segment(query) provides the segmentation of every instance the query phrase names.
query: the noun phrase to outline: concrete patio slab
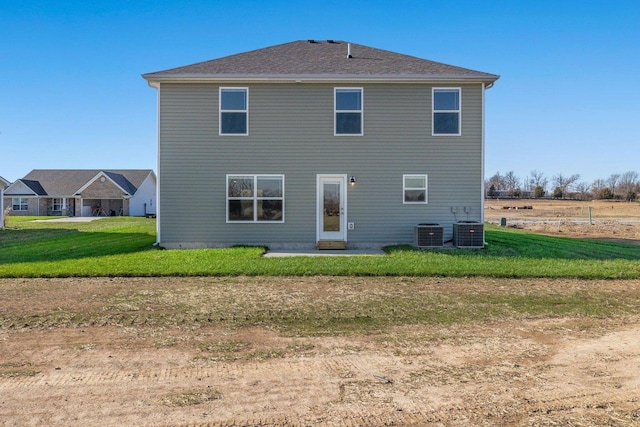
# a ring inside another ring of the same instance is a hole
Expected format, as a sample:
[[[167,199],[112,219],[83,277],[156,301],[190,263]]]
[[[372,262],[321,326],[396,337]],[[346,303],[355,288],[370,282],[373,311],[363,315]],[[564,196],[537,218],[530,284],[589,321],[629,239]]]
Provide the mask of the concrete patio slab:
[[[262,256],[268,258],[283,257],[306,256],[364,256],[362,255],[371,256],[383,256],[387,254],[382,249],[357,249],[335,250],[300,249],[286,250],[276,249],[274,250],[270,249]]]
[[[102,219],[108,217],[99,216],[101,217],[95,217],[91,216],[93,217],[62,217],[58,219],[35,220],[31,221],[34,222],[90,222],[96,220]]]

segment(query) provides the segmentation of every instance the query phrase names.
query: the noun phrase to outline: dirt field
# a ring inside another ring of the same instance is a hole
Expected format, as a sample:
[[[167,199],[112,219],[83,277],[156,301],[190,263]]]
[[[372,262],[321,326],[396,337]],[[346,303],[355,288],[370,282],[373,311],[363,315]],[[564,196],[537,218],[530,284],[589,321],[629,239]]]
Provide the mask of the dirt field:
[[[615,241],[622,241],[629,240],[633,243],[640,243],[640,203],[601,201],[587,201],[541,200],[528,200],[488,200],[485,204],[485,221],[500,224],[501,218],[506,218],[508,226],[545,234],[568,237],[603,239]],[[591,224],[589,218],[589,208],[591,208]],[[529,206],[533,209],[521,209]]]
[[[224,426],[453,426],[464,425],[487,426],[619,426],[640,425],[640,313],[614,318],[568,317],[510,319],[459,325],[395,327],[385,333],[310,337],[279,333],[263,326],[233,328],[209,319],[208,325],[183,323],[180,327],[134,324],[101,325],[102,319],[115,313],[141,313],[157,309],[134,301],[126,289],[159,298],[168,294],[196,298],[190,290],[233,285],[238,299],[273,301],[291,295],[304,301],[329,293],[355,299],[363,287],[384,295],[395,295],[397,278],[206,278],[0,279],[0,311],[6,320],[15,314],[23,324],[5,323],[0,329],[0,424],[11,426],[38,425],[88,426],[155,425]],[[572,224],[584,220],[582,204],[536,206],[531,210],[503,210],[504,202],[491,202],[487,207],[487,222],[508,218],[509,224],[558,235],[638,240],[637,205],[595,205],[592,210],[594,225]],[[585,289],[616,295],[621,293],[640,294],[640,281],[521,280],[417,278],[411,284],[423,292],[482,293],[498,288],[524,295],[532,289],[560,294]],[[91,313],[93,326],[76,326],[71,313]]]

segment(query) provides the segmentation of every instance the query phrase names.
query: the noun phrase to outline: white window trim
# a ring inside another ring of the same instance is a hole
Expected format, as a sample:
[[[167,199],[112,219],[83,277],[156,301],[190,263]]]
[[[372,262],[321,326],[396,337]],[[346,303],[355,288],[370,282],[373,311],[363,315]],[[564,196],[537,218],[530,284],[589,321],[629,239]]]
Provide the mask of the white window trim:
[[[428,204],[428,174],[403,174],[403,189],[402,196],[403,204],[418,205]],[[405,194],[407,190],[425,190],[425,201],[419,201],[415,202],[407,201],[406,200]],[[425,178],[425,187],[407,187],[406,182],[407,178]]]
[[[53,211],[62,211],[64,207],[64,199],[62,198],[52,198],[51,203],[51,207]],[[60,209],[55,209],[56,204],[56,200],[59,200],[59,205]]]
[[[354,136],[364,136],[364,92],[363,87],[334,87],[334,136],[345,136],[349,137]],[[361,126],[360,133],[337,133],[337,113],[353,113],[355,112],[359,112],[361,117]],[[359,90],[361,97],[361,106],[360,110],[337,110],[337,90]]]
[[[461,136],[462,120],[462,91],[461,87],[432,87],[432,112],[431,116],[432,124],[432,136],[437,136],[450,137]],[[456,110],[435,110],[435,92],[439,90],[457,90],[459,95],[459,108]],[[435,112],[444,113],[458,113],[458,133],[435,133]]]
[[[219,114],[219,136],[249,136],[249,87],[219,87],[219,102],[218,106]],[[246,133],[222,133],[222,113],[246,113]],[[246,90],[246,110],[222,110],[222,92],[225,90]]]
[[[261,224],[279,224],[285,222],[285,175],[277,174],[227,174],[225,180],[226,215],[226,223],[231,224],[252,224],[256,223]],[[254,204],[254,208],[253,210],[254,216],[253,220],[229,220],[229,203],[230,199],[229,194],[229,177],[249,177],[253,178],[254,191],[254,195],[250,197],[232,197],[231,200],[253,200]],[[281,220],[275,221],[258,220],[257,200],[282,200],[282,216]],[[282,178],[282,197],[259,197],[257,194],[257,182],[258,178]]]
[[[23,212],[28,211],[28,198],[20,197],[12,197],[12,210],[18,212]],[[15,206],[18,205],[21,209],[14,209],[14,205]],[[18,200],[17,204],[13,200]],[[24,209],[22,208],[24,203]]]

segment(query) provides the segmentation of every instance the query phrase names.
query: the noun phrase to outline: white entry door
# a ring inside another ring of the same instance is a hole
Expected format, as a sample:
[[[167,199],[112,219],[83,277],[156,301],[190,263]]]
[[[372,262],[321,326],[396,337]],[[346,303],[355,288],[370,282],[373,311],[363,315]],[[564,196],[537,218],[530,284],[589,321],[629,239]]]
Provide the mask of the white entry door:
[[[346,175],[318,175],[317,184],[317,240],[346,241],[346,183],[347,179]]]

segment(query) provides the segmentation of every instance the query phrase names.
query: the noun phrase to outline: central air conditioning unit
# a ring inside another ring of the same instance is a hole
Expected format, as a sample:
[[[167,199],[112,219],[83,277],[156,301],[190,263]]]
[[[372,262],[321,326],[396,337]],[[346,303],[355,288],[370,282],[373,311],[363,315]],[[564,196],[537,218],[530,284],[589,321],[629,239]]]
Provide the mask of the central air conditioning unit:
[[[415,227],[415,234],[416,246],[420,248],[428,248],[441,247],[444,245],[443,234],[443,227],[438,224],[420,224]]]
[[[482,223],[471,221],[461,221],[453,224],[453,243],[456,248],[484,248],[484,227]]]

